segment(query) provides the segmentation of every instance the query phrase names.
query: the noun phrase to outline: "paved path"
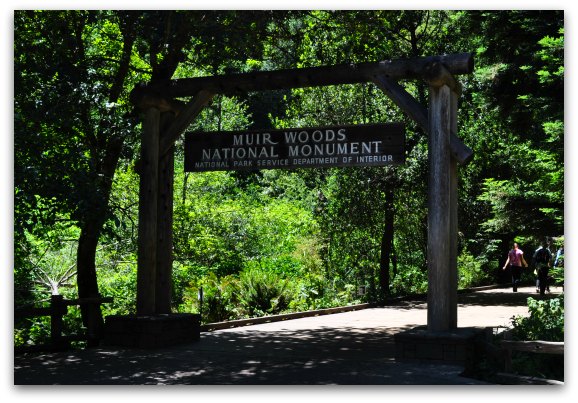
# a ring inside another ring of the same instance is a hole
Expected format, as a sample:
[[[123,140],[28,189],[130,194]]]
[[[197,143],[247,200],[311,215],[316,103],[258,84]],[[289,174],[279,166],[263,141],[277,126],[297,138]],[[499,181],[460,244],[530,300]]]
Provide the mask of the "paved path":
[[[333,384],[350,385],[358,384],[369,385],[451,385],[484,384],[478,381],[460,376],[462,370],[459,366],[400,363],[394,360],[393,335],[400,331],[426,324],[427,305],[420,301],[396,303],[392,306],[222,330],[201,334],[201,342],[154,350],[99,348],[71,352],[17,355],[14,360],[14,384],[121,385],[140,384],[174,384],[221,385],[225,384],[276,385]],[[508,288],[494,289],[459,295],[458,327],[494,327],[509,326],[513,315],[527,315],[526,297],[536,295],[533,287],[523,287],[515,294]],[[552,297],[562,290],[553,289]]]

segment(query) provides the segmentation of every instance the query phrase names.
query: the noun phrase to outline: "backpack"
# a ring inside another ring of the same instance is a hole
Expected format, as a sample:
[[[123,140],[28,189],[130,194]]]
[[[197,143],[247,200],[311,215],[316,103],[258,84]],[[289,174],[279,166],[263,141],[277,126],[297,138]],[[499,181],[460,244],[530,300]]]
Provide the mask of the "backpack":
[[[550,257],[548,251],[544,248],[542,248],[538,250],[536,254],[536,262],[539,263],[548,263],[550,259]]]

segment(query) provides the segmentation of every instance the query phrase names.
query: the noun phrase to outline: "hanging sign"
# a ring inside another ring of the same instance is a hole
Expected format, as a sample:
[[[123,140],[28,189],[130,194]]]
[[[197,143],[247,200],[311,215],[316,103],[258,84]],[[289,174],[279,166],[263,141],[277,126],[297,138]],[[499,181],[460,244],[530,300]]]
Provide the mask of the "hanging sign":
[[[273,130],[222,132],[188,132],[185,138],[185,171],[190,172],[230,170],[283,169],[367,166],[379,166],[405,163],[405,128],[403,123],[378,124]]]

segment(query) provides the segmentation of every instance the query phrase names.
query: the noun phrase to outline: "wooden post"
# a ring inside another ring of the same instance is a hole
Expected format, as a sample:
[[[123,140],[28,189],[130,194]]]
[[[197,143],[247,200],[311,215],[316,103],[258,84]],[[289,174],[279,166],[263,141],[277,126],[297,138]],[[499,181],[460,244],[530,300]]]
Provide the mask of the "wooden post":
[[[155,306],[155,313],[160,314],[164,314],[171,313],[172,275],[172,266],[173,258],[172,254],[173,244],[173,199],[174,177],[174,146],[171,146],[165,154],[159,156],[158,181],[158,191],[159,193],[157,215],[157,252]],[[162,113],[161,120],[161,129],[160,144],[162,144],[162,140],[166,134],[166,130],[174,120],[174,115],[170,112]]]
[[[456,327],[454,322],[458,315],[452,312],[457,309],[457,305],[453,306],[454,298],[452,294],[455,287],[451,284],[457,280],[452,274],[452,259],[451,254],[456,252],[451,240],[457,235],[452,230],[452,199],[451,195],[452,183],[452,175],[455,175],[455,168],[452,172],[452,161],[450,151],[450,137],[452,121],[451,114],[451,88],[444,84],[440,86],[429,86],[429,148],[428,152],[429,164],[428,209],[428,318],[427,326],[429,331],[447,331]]]
[[[182,133],[211,99],[213,95],[209,92],[201,90],[187,105],[182,106],[174,101],[156,104],[140,100],[139,105],[147,105],[141,141],[140,190],[139,197],[139,223],[137,293],[137,315],[148,315],[171,312],[172,275],[172,259],[173,237],[172,231],[173,217],[174,151],[174,142]],[[171,110],[170,105],[177,107],[178,111]],[[172,112],[178,113],[176,119]],[[161,122],[161,111],[165,111],[162,116]]]
[[[442,330],[457,329],[457,286],[458,282],[457,263],[458,246],[457,239],[457,211],[458,199],[457,194],[458,164],[465,165],[473,158],[473,152],[457,136],[457,100],[462,87],[442,64],[434,63],[426,68],[425,80],[430,84],[430,106],[429,110],[421,105],[398,83],[383,75],[373,75],[373,82],[399,107],[429,134],[430,141],[429,146],[430,180],[429,178],[428,253],[429,283],[428,302],[428,330]]]
[[[58,349],[63,347],[62,339],[63,323],[63,315],[67,312],[67,308],[64,304],[64,300],[62,295],[51,295],[50,315],[51,319],[51,341],[53,348]]]
[[[458,164],[459,162],[452,151],[451,145],[453,136],[450,136],[450,207],[450,239],[449,268],[449,323],[450,329],[456,329],[458,325],[457,308],[458,268],[457,270],[458,241]],[[458,95],[453,89],[450,93],[450,133],[457,133],[457,115]]]
[[[155,313],[156,272],[157,256],[157,216],[158,184],[159,138],[160,112],[157,108],[151,107],[146,112],[141,139],[141,157],[139,203],[138,251],[137,266],[137,315],[149,315]]]
[[[505,350],[505,372],[511,372],[512,370],[512,349],[508,347],[506,347]]]

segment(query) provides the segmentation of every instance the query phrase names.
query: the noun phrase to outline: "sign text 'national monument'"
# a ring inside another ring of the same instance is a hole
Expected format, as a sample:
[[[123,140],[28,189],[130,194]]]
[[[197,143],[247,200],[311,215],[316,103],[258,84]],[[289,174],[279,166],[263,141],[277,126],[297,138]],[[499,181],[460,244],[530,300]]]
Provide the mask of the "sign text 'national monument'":
[[[187,133],[185,141],[185,171],[192,172],[224,170],[241,170],[307,168],[392,165],[404,163],[405,129],[403,123],[384,123],[386,124],[348,125],[326,127],[253,131],[219,132],[195,132]]]

